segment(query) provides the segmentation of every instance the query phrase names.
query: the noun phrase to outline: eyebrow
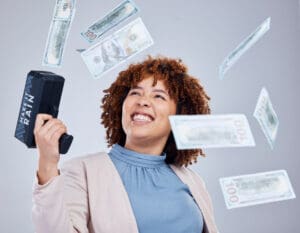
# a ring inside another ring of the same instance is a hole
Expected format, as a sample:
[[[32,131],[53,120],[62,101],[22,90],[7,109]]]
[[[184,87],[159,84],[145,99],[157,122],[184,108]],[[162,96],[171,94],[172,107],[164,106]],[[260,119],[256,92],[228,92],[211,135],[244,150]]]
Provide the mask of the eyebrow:
[[[165,91],[161,89],[154,89],[151,91],[156,92],[163,93],[167,95],[168,96],[170,95]],[[143,89],[145,88],[138,86],[131,88],[131,90],[136,89],[144,90]]]

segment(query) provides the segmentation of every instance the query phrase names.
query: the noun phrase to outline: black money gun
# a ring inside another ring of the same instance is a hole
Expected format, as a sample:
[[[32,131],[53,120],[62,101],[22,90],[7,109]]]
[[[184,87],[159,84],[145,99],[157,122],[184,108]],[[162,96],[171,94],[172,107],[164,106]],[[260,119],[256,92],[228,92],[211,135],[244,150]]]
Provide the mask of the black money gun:
[[[35,124],[36,117],[38,113],[44,113],[49,114],[56,118],[58,114],[59,105],[62,93],[64,82],[65,79],[63,77],[47,71],[30,71],[27,76],[25,87],[23,95],[20,109],[16,128],[15,133],[15,137],[25,144],[29,148],[36,148],[36,144],[33,132]],[[59,154],[66,154],[73,140],[73,136],[65,133],[59,138]]]

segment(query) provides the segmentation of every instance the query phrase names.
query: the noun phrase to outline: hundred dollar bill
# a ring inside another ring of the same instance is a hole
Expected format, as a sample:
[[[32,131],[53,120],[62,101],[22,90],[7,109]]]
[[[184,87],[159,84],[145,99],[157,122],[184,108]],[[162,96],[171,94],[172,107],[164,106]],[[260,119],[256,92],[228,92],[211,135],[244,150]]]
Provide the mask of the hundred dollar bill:
[[[55,5],[53,19],[59,20],[57,19],[66,20],[71,20],[72,18],[73,11],[75,6],[75,0],[57,0]]]
[[[140,18],[138,18],[122,28],[111,35],[103,39],[99,42],[81,53],[80,54],[83,60],[87,66],[90,72],[94,78],[98,78],[110,70],[131,57],[144,50],[153,44],[153,41],[148,31]]]
[[[253,114],[253,115],[257,120],[259,122],[260,126],[266,137],[271,148],[272,149],[274,148],[274,144],[277,134],[279,123],[278,117],[277,116],[274,110],[268,93],[265,87],[263,87],[259,96],[255,110]]]
[[[278,170],[274,171],[232,177],[220,178],[220,183],[225,201],[227,208],[229,209],[248,206],[278,201],[296,198],[296,197],[289,179],[287,172],[284,170]]]
[[[75,11],[75,0],[57,0],[55,5],[54,12],[49,31],[45,49],[43,60],[43,65],[48,66],[52,66],[57,67],[61,66],[63,53],[66,41],[74,15]]]
[[[236,62],[240,57],[258,41],[270,28],[270,26],[271,18],[269,17],[253,32],[235,48],[223,61],[219,68],[219,79],[224,79],[225,75],[225,74]]]
[[[236,147],[255,146],[255,142],[250,129],[246,116],[242,114],[230,114],[226,115],[175,115],[169,116],[169,118],[176,144],[178,149],[187,149],[228,147]]]
[[[94,23],[85,31],[80,34],[87,40],[87,41],[92,42],[99,37],[104,34],[104,33],[128,18],[132,15],[138,12],[139,9],[137,7],[132,0],[125,0],[119,5],[115,8],[103,18]]]

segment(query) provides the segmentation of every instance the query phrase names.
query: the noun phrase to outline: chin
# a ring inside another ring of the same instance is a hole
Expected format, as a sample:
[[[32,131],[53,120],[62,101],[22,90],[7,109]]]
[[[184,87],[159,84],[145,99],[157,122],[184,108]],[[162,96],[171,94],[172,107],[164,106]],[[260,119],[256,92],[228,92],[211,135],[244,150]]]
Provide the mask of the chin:
[[[145,132],[141,133],[137,133],[130,135],[130,138],[133,140],[143,140],[150,139],[149,134],[145,134]]]

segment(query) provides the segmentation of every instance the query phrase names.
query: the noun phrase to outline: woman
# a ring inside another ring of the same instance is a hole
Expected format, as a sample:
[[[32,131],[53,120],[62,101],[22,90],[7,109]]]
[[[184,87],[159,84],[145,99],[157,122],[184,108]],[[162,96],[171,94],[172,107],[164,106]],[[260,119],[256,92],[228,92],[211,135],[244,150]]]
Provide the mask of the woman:
[[[98,153],[73,159],[67,162],[62,169],[58,169],[59,156],[58,149],[58,140],[61,135],[66,132],[66,127],[61,121],[44,114],[38,114],[34,132],[39,154],[38,181],[35,185],[33,199],[33,218],[37,233],[44,232],[59,232],[66,233],[70,232],[125,233],[178,233],[216,233],[217,229],[215,224],[211,201],[203,182],[198,175],[185,167],[197,161],[198,154],[204,155],[201,149],[189,150],[177,150],[168,119],[168,115],[181,114],[210,114],[210,109],[208,104],[209,98],[197,79],[188,75],[186,66],[178,60],[162,57],[154,59],[150,57],[144,62],[132,65],[126,70],[119,73],[117,79],[105,92],[102,102],[103,113],[101,117],[106,131],[107,144],[112,147],[109,153]]]

